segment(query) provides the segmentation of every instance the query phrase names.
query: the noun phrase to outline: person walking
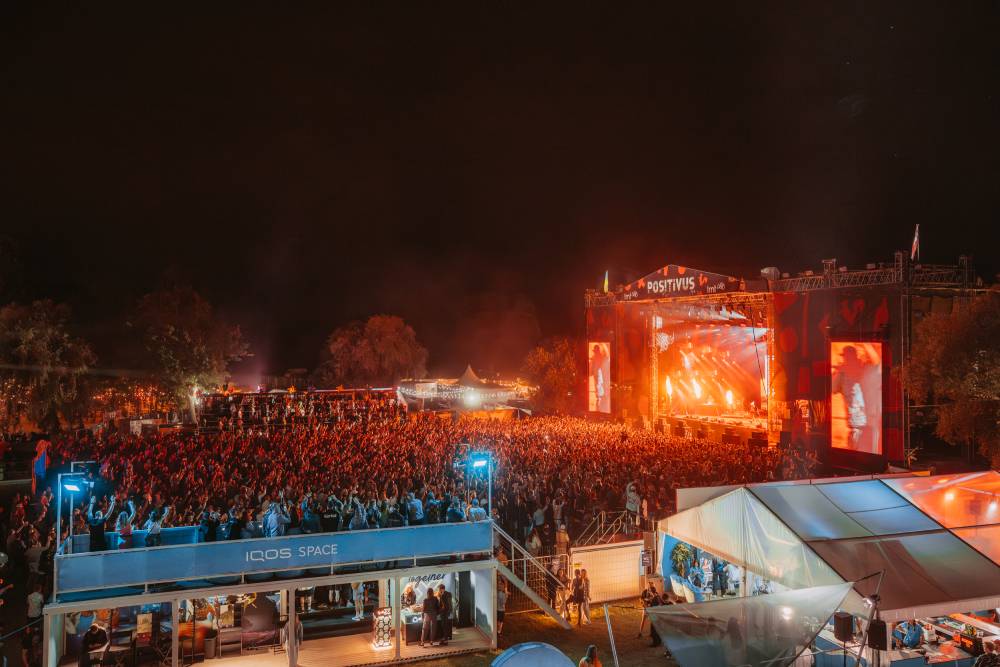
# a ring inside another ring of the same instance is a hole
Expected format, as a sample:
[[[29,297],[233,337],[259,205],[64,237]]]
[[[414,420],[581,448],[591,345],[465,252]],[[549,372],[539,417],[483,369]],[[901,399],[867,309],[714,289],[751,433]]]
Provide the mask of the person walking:
[[[582,592],[581,611],[581,615],[583,618],[583,624],[590,624],[591,620],[590,613],[590,581],[586,569],[581,569],[581,575],[582,583],[581,588]]]
[[[574,577],[571,584],[570,595],[570,604],[575,604],[577,609],[577,626],[582,625],[583,615],[582,609],[583,591],[583,583],[580,570],[576,569],[574,572]]]

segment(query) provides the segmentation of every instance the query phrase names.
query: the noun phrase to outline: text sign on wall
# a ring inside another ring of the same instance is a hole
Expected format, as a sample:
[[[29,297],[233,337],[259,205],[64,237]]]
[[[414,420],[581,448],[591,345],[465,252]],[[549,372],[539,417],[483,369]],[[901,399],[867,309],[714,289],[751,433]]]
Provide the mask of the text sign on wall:
[[[734,277],[702,271],[687,267],[672,264],[624,286],[621,298],[626,301],[638,299],[676,297],[723,293],[740,290],[740,281]]]
[[[149,582],[215,577],[274,570],[311,568],[366,561],[386,561],[451,553],[483,552],[492,550],[492,527],[489,521],[374,530],[327,533],[194,544],[183,546],[101,552],[57,557],[58,591],[91,590],[116,586],[140,585]]]

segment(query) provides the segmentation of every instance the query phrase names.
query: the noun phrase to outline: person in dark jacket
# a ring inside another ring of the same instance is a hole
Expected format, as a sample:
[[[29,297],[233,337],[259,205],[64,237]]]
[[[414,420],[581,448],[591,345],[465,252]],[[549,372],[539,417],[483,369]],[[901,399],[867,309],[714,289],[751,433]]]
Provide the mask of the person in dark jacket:
[[[433,587],[429,587],[423,604],[422,628],[420,646],[422,647],[428,644],[432,645],[437,645],[437,629],[438,617],[440,613],[440,606],[439,601],[435,595]]]
[[[440,643],[445,646],[452,637],[453,595],[446,589],[443,583],[438,586],[438,597],[440,612],[441,625],[439,629]]]

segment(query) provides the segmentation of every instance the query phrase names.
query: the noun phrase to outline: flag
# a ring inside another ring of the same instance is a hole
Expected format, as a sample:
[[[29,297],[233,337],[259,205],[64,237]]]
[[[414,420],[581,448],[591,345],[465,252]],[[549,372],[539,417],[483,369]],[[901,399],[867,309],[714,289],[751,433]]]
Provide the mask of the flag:
[[[606,270],[603,282],[603,289],[604,293],[608,293],[609,289],[609,272],[610,271]]]
[[[39,440],[36,446],[36,457],[34,457],[32,464],[32,494],[36,492],[37,486],[39,481],[44,481],[46,477],[49,460],[47,449],[49,444],[45,439]]]
[[[911,248],[911,261],[919,258],[920,249],[919,240],[919,223],[916,226]]]

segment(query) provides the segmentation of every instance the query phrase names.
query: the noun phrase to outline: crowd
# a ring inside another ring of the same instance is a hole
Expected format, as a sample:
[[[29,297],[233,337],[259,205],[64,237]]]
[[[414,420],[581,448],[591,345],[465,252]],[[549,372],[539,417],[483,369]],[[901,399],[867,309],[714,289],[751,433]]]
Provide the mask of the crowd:
[[[162,527],[197,526],[202,541],[485,519],[488,511],[501,526],[536,554],[561,553],[600,510],[627,510],[636,522],[648,524],[674,510],[674,489],[807,476],[816,460],[779,449],[691,440],[608,422],[598,423],[571,417],[541,417],[516,420],[413,418],[394,408],[372,406],[327,424],[288,424],[283,428],[236,428],[200,433],[170,431],[139,435],[116,432],[55,437],[49,450],[53,467],[74,460],[95,460],[100,467],[88,473],[87,490],[75,498],[72,517],[76,534],[90,533],[92,549],[131,547],[133,529],[146,528],[145,545],[157,545]],[[46,585],[55,543],[52,485],[41,484],[35,496],[17,495],[7,508],[0,508],[0,520],[12,564],[22,568],[31,590]],[[468,467],[469,452],[489,450],[493,457],[493,508],[487,508],[486,470]],[[115,544],[107,544],[104,531],[117,531]]]
[[[202,428],[236,431],[252,428],[261,428],[269,430],[299,425],[310,426],[334,423],[346,420],[391,418],[401,415],[405,410],[396,399],[396,392],[390,389],[382,390],[343,390],[302,392],[209,394],[200,397],[199,423]]]

